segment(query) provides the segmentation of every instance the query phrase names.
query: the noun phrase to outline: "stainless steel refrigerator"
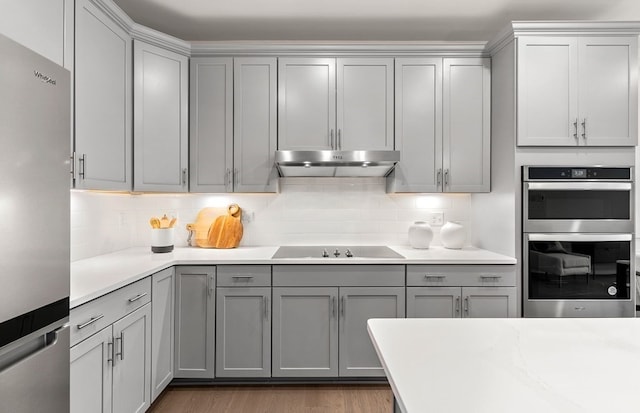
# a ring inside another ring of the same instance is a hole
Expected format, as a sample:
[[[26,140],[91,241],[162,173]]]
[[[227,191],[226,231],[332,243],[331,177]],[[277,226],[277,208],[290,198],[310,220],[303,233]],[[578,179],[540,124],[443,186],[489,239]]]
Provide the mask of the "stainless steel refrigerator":
[[[67,70],[0,34],[0,412],[22,413],[27,412],[69,412],[69,317],[70,216],[70,75]]]

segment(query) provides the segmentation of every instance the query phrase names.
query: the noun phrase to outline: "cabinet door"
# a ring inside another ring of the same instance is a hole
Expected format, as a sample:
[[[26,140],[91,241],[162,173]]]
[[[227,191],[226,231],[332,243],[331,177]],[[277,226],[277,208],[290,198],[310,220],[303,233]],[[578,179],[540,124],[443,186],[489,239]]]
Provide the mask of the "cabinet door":
[[[151,340],[151,402],[157,397],[173,378],[174,360],[174,332],[175,274],[173,267],[152,275],[152,308],[151,329],[152,333]]]
[[[367,331],[367,321],[371,318],[405,318],[405,287],[340,287],[340,296],[339,367],[339,376],[353,376],[357,377],[368,376],[384,377],[385,374]]]
[[[112,412],[112,347],[113,343],[112,336],[112,327],[110,326],[74,346],[70,350],[70,413],[98,412]]]
[[[214,292],[215,280],[215,267],[204,266],[200,267],[176,267],[176,294],[175,359],[174,378],[214,378],[214,337],[215,315],[215,296]]]
[[[459,318],[461,309],[461,287],[407,287],[407,318]]]
[[[278,150],[305,150],[332,149],[336,139],[335,120],[335,59],[329,58],[280,58],[278,64]]]
[[[394,150],[394,127],[393,123],[394,111],[394,58],[338,58],[337,63],[337,150]]]
[[[216,331],[216,377],[271,377],[271,319],[270,314],[271,288],[267,287],[259,288],[244,288],[217,288]]]
[[[637,120],[638,116],[637,97],[638,86],[637,79],[638,65],[637,56],[638,52],[637,37],[581,37],[578,42],[579,76],[578,87],[579,99],[579,137],[582,144],[598,146],[635,146],[637,141]]]
[[[522,146],[575,146],[578,142],[576,125],[578,114],[577,89],[577,39],[573,37],[519,37],[517,47],[517,114],[517,145]]]
[[[150,407],[150,369],[151,339],[151,304],[149,303],[113,324],[114,346],[113,377],[113,412],[143,412]]]
[[[234,156],[234,192],[276,192],[278,174],[274,164],[274,155],[277,148],[277,63],[276,58],[234,58],[234,130],[233,134]]]
[[[463,317],[494,318],[499,318],[516,317],[516,287],[462,287],[463,303]]]
[[[468,58],[450,59],[443,59],[444,75],[443,73],[443,190],[447,192],[489,192],[490,188],[490,74],[490,58]]]
[[[333,287],[283,287],[273,289],[273,340],[272,377],[336,377],[338,373],[338,342],[337,299],[338,289]]]
[[[232,58],[192,58],[190,68],[190,188],[191,192],[232,192],[233,132],[233,80],[233,63]]]
[[[401,158],[395,169],[395,192],[441,192],[442,174],[442,123],[441,118],[442,96],[442,58],[400,58],[395,60],[395,148],[400,151]]]
[[[134,191],[187,192],[188,136],[187,110],[188,100],[188,57],[135,40],[134,45]]]
[[[110,19],[89,0],[78,0],[76,4],[75,68],[75,151],[78,159],[76,188],[85,189],[118,190],[131,191],[132,139],[132,90],[131,86],[132,68],[132,58],[131,39],[127,32]]]

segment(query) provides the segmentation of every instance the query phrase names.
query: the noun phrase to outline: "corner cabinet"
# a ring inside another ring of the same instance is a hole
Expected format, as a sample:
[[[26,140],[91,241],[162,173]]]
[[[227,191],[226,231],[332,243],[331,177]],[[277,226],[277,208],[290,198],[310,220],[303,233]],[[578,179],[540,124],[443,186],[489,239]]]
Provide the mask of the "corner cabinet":
[[[176,266],[175,271],[176,282],[175,323],[175,337],[174,378],[214,378],[214,343],[215,321],[215,280],[216,268],[209,266]]]
[[[77,0],[75,18],[75,172],[75,188],[83,189],[130,191],[132,187],[132,41],[126,30],[120,26],[89,0]]]
[[[276,113],[277,97],[276,58],[193,58],[191,64],[190,163],[191,167],[190,192],[277,192],[277,171],[274,165],[274,156],[276,148],[277,120]]]
[[[401,153],[401,159],[393,174],[390,191],[395,192],[488,192],[490,188],[490,60],[485,58],[396,58],[396,147]]]
[[[471,318],[475,317],[492,318],[498,318],[517,317],[517,311],[515,279],[515,265],[409,265],[407,269],[407,317],[432,318]]]
[[[187,192],[188,188],[188,58],[179,54],[140,41],[134,40],[134,161],[133,191]]]
[[[161,271],[151,276],[152,305],[151,312],[151,403],[155,400],[173,379],[174,366],[175,316],[175,271],[173,267]]]
[[[638,45],[636,36],[567,36],[563,37],[543,36],[521,36],[517,41],[518,132],[517,139],[518,146],[635,146],[637,141],[638,85]]]
[[[291,58],[279,58],[278,67],[279,76],[278,93],[278,150],[390,150],[394,148],[393,129],[393,78],[394,62],[393,58]]]

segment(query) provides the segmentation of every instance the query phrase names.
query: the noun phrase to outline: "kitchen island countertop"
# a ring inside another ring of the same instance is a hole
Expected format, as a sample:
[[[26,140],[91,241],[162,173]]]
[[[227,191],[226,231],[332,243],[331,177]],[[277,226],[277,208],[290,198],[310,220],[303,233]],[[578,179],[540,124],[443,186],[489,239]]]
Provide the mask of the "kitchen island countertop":
[[[172,253],[152,253],[148,247],[138,247],[77,261],[71,263],[70,296],[70,307],[73,308],[173,265],[261,264],[273,265],[280,264],[504,264],[511,265],[515,264],[517,259],[478,248],[468,247],[458,250],[446,249],[442,247],[433,247],[423,250],[413,249],[407,246],[391,246],[392,249],[405,257],[405,259],[326,258],[310,259],[271,259],[278,247],[274,246],[243,246],[235,249],[210,249],[187,247],[176,248]]]
[[[508,412],[533,413],[543,412],[572,413],[637,411],[637,373],[640,369],[640,320],[633,318],[551,318],[507,319],[372,319],[368,321],[368,330],[392,388],[399,411],[403,413],[448,412],[504,413]]]

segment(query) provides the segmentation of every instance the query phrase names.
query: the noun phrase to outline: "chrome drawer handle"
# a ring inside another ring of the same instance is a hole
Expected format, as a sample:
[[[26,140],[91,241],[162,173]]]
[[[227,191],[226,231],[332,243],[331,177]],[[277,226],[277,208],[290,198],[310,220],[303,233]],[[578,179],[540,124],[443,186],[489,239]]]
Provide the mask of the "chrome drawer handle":
[[[148,294],[146,293],[141,293],[134,297],[129,299],[128,301],[131,303],[132,303],[146,296]]]
[[[440,275],[425,275],[424,277],[426,281],[433,280],[438,280],[446,278],[446,276]]]
[[[80,324],[77,325],[77,329],[79,330],[88,326],[103,318],[104,316],[104,314],[100,314],[99,316],[93,317],[88,321],[84,323]]]
[[[243,276],[237,275],[239,276],[232,276],[232,279],[252,279],[255,277],[251,276]]]
[[[480,276],[481,280],[498,280],[502,278],[502,276],[494,275],[488,276],[484,275],[482,275]]]

